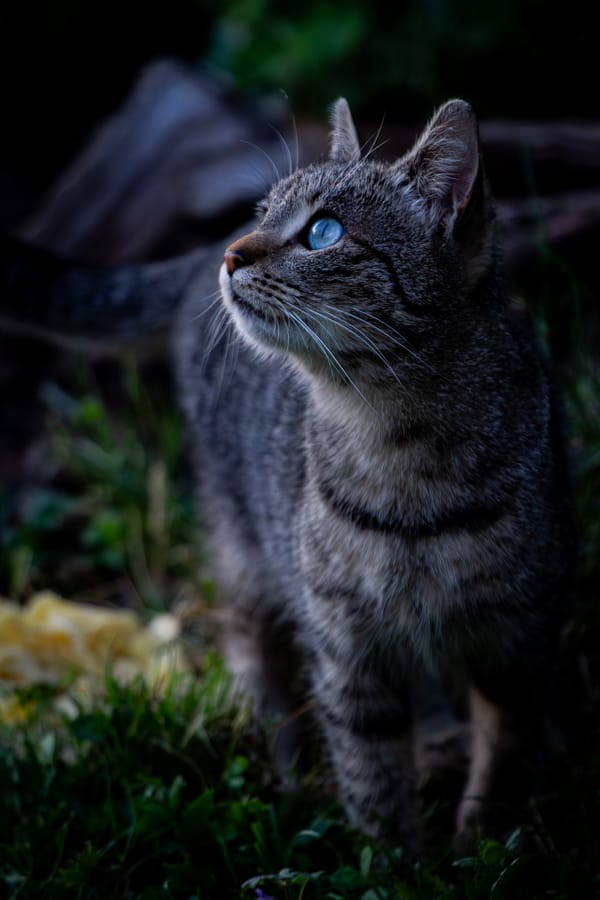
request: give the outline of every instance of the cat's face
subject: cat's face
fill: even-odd
[[[311,370],[328,372],[337,379],[368,368],[370,378],[378,368],[384,373],[397,372],[398,363],[419,360],[423,338],[432,323],[432,310],[438,296],[445,296],[461,265],[453,236],[454,225],[468,202],[478,170],[475,135],[475,159],[467,140],[475,125],[463,105],[440,126],[435,119],[412,151],[393,165],[362,158],[346,105],[338,103],[330,161],[295,172],[274,186],[262,209],[262,218],[254,231],[227,248],[220,278],[223,298],[240,332],[255,344],[287,353]],[[435,149],[445,155],[443,167],[432,162]],[[462,154],[461,164],[451,168],[451,154]],[[458,133],[457,116],[467,136]]]

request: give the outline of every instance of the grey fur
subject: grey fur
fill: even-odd
[[[411,748],[411,685],[422,670],[469,685],[475,734],[470,777],[457,817],[458,832],[467,835],[503,795],[506,773],[516,782],[516,766],[540,740],[546,691],[574,552],[573,526],[559,413],[548,373],[530,330],[508,308],[494,233],[493,209],[481,168],[475,115],[463,100],[445,103],[409,154],[392,164],[358,158],[356,135],[344,100],[335,105],[331,160],[291,174],[272,188],[255,231],[231,244],[219,276],[227,318],[192,298],[183,310],[177,342],[178,370],[220,593],[231,617],[227,640],[230,664],[262,714],[294,716],[298,668],[306,681],[349,819],[373,834],[388,830],[410,842],[414,824]],[[323,250],[308,250],[307,229],[318,215],[335,216],[346,229],[341,241]],[[294,752],[289,728],[280,751],[286,758]]]
[[[332,105],[331,119],[330,160],[339,163],[348,163],[359,159],[361,155],[360,144],[349,106],[345,98],[340,98]]]

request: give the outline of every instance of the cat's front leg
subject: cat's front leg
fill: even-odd
[[[405,689],[392,690],[379,676],[355,661],[338,659],[322,649],[316,652],[313,667],[313,690],[317,711],[338,786],[339,794],[350,822],[371,836],[386,836],[402,843],[410,850],[415,843],[414,779],[409,701]]]
[[[263,598],[253,598],[251,594],[240,594],[230,603],[224,648],[229,670],[233,676],[235,693],[241,698],[251,700],[256,721],[267,721],[271,727],[273,742],[272,751],[276,772],[292,787],[295,782],[294,770],[303,745],[302,738],[306,723],[301,714],[304,703],[300,673],[301,669],[293,625],[277,616],[276,611],[265,603]]]
[[[487,677],[472,681],[469,690],[469,702],[472,727],[472,742],[470,766],[467,781],[458,811],[455,843],[458,850],[470,850],[480,836],[503,836],[523,822],[526,802],[535,791],[543,748],[547,686],[540,683],[540,672],[547,673],[547,667],[542,667],[533,677],[530,671],[521,671],[522,677],[517,677],[520,669],[516,664],[510,673],[504,666],[495,683]]]

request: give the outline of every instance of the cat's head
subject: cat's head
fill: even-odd
[[[445,329],[458,328],[475,287],[491,263],[493,215],[481,169],[476,117],[465,101],[451,100],[441,107],[410,151],[391,164],[363,156],[347,102],[340,98],[333,107],[329,160],[298,170],[276,184],[260,208],[261,217],[256,229],[227,248],[220,278],[223,299],[241,333],[259,347],[280,350],[311,371],[325,372],[341,382],[395,376],[406,366],[428,365]]]

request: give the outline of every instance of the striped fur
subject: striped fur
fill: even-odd
[[[573,528],[559,411],[546,368],[527,325],[513,316],[504,297],[492,206],[480,163],[476,123],[469,105],[457,100],[443,106],[409,154],[390,164],[362,157],[346,103],[335,105],[330,160],[290,174],[272,188],[255,231],[231,244],[219,276],[224,306],[209,325],[193,299],[183,311],[177,345],[181,391],[191,429],[204,512],[213,536],[216,577],[231,617],[228,644],[232,667],[263,713],[294,720],[300,684],[309,691],[349,819],[370,833],[391,833],[411,844],[414,834],[414,787],[412,753],[413,681],[424,671],[465,683],[472,699],[474,737],[472,767],[456,821],[463,836],[494,811],[499,790],[539,729],[574,551]],[[335,245],[311,251],[306,230],[321,216],[334,216],[346,231]],[[294,755],[290,728],[280,733],[282,758]]]

